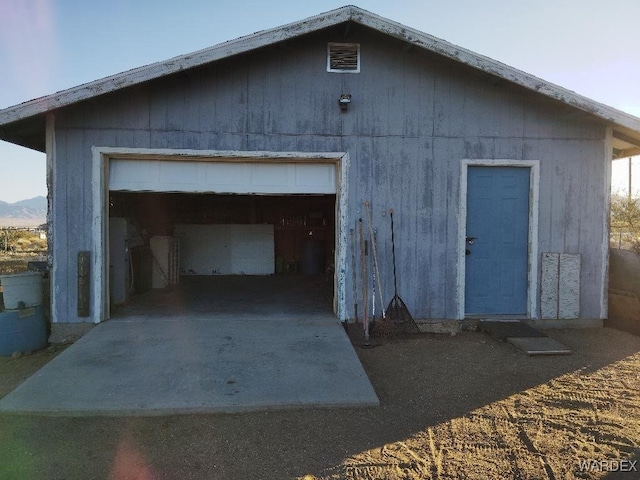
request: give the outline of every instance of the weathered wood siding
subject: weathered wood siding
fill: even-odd
[[[581,261],[580,316],[597,319],[601,313],[603,261],[602,248],[607,188],[606,126],[588,116],[472,70],[354,25],[346,41],[361,43],[361,74],[326,73],[326,46],[328,41],[344,41],[343,28],[322,32],[105,96],[57,112],[54,191],[57,228],[55,235],[56,321],[83,321],[76,317],[76,252],[90,248],[91,218],[91,151],[92,146],[230,150],[350,152],[348,228],[355,228],[358,218],[365,217],[363,205],[367,199],[372,205],[386,300],[393,296],[389,208],[395,208],[399,292],[416,318],[453,319],[458,315],[456,281],[461,159],[495,159],[540,160],[539,252],[580,253]],[[341,114],[337,99],[342,92],[353,95],[349,111]],[[351,273],[347,271],[346,306],[352,305]]]

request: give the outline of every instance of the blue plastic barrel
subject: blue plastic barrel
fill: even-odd
[[[10,356],[15,352],[31,352],[43,349],[48,345],[47,330],[47,324],[44,317],[42,306],[34,306],[36,307],[27,308],[20,310],[10,310],[0,311],[0,356]]]

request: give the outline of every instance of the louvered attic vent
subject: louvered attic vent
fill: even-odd
[[[360,44],[344,43],[329,43],[328,45],[327,72],[352,73],[359,73],[360,69]]]

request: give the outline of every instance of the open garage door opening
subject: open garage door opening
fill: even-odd
[[[178,314],[188,311],[212,314],[229,312],[264,313],[297,313],[330,312],[334,303],[334,283],[336,240],[336,194],[307,194],[265,195],[174,193],[109,191],[109,300],[112,317],[121,315]]]

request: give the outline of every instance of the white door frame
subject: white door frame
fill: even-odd
[[[349,155],[345,152],[276,152],[254,151],[227,151],[207,150],[123,148],[92,146],[92,203],[93,209],[92,242],[92,293],[91,316],[94,323],[98,323],[109,318],[108,269],[108,241],[109,163],[111,159],[224,162],[315,163],[335,163],[336,173],[335,257],[334,292],[333,306],[337,317],[342,321],[346,321],[345,296],[345,284],[347,231],[346,227],[347,209]]]
[[[457,280],[458,310],[457,317],[461,320],[465,318],[466,261],[466,244],[465,240],[467,216],[467,183],[468,167],[473,166],[506,167],[530,168],[529,211],[528,248],[527,310],[527,318],[532,319],[538,318],[537,303],[538,277],[538,221],[539,199],[539,160],[521,160],[499,159],[493,160],[461,159],[460,186],[460,197],[458,221],[458,265]]]

